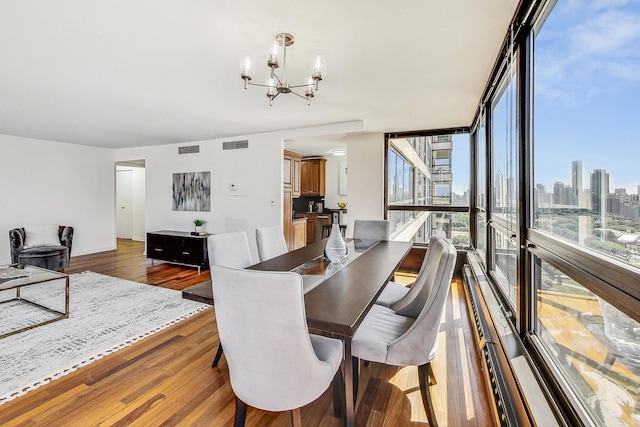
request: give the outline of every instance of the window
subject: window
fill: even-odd
[[[490,207],[492,217],[491,234],[492,240],[491,251],[493,263],[490,267],[490,271],[512,308],[517,308],[517,289],[519,285],[517,278],[517,247],[515,231],[517,227],[516,220],[518,200],[517,196],[518,176],[517,169],[519,152],[518,148],[516,130],[516,83],[515,62],[508,61],[507,70],[499,89],[492,103],[492,128],[491,188],[490,192],[492,202]]]
[[[584,418],[588,418],[600,425],[637,425],[640,421],[640,326],[636,309],[628,308],[638,304],[640,263],[638,244],[640,240],[640,177],[635,166],[640,148],[628,142],[636,140],[640,87],[638,68],[640,64],[640,6],[631,2],[608,2],[577,8],[566,2],[558,2],[536,23],[534,34],[533,77],[532,206],[531,255],[533,268],[531,281],[536,297],[532,307],[533,343],[540,348],[543,360],[556,373],[565,396]]]
[[[509,65],[508,75],[504,78],[502,88],[493,103],[492,150],[493,157],[492,180],[492,209],[497,215],[513,221],[515,219],[517,202],[517,168],[518,153],[515,126],[516,128],[516,86],[515,65]]]
[[[486,223],[487,219],[486,208],[486,166],[487,162],[486,139],[486,121],[484,116],[481,116],[479,125],[474,135],[476,143],[475,148],[476,154],[475,158],[476,162],[475,178],[476,200],[476,211],[477,215],[476,224],[476,239],[475,246],[482,260],[486,263]]]
[[[470,246],[469,221],[469,133],[459,134],[410,135],[406,137],[387,137],[387,217],[390,222],[391,239],[409,240],[421,243],[427,242],[434,231],[442,228],[457,246]],[[447,211],[454,206],[467,208],[458,208]]]
[[[640,3],[627,1],[596,2],[543,0],[521,2],[502,49],[473,126],[475,194],[472,222],[475,234],[473,243],[499,301],[495,308],[506,303],[513,316],[493,312],[505,310],[488,308],[497,320],[516,337],[546,383],[545,389],[558,404],[560,415],[571,425],[640,425],[640,176],[637,165],[640,149],[637,134],[640,94]],[[447,168],[447,162],[432,156],[435,167]]]
[[[535,228],[563,239],[640,268],[640,176],[637,165],[640,149],[637,136],[637,125],[640,90],[640,60],[638,23],[640,19],[640,6],[625,2],[577,9],[560,2],[554,8],[535,38],[534,75],[534,136]]]
[[[603,299],[598,297],[575,280],[552,265],[538,259],[535,265],[536,312],[536,329],[552,368],[560,374],[577,399],[576,403],[600,425],[625,425],[640,421],[640,404],[638,400],[638,389],[640,385],[640,324]]]

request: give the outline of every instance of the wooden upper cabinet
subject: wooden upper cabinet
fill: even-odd
[[[325,179],[326,159],[319,158],[321,159],[305,159],[301,161],[300,175],[301,196],[325,196],[325,186],[326,188]]]
[[[284,152],[283,175],[283,185],[291,188],[292,197],[296,198],[301,195],[300,174],[300,169],[301,155],[296,153],[285,150]]]
[[[291,176],[292,184],[292,196],[295,198],[300,197],[301,193],[301,162],[300,158],[292,158],[292,172]]]

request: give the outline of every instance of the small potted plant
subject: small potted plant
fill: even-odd
[[[203,230],[203,226],[206,221],[202,219],[194,219],[195,228],[195,232],[202,232]]]

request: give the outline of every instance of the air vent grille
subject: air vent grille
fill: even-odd
[[[199,145],[195,145],[193,146],[186,146],[178,147],[178,154],[187,154],[198,153],[200,152],[199,147]]]
[[[248,148],[248,140],[241,140],[237,141],[233,141],[225,142],[223,144],[223,150],[224,150],[244,149]]]

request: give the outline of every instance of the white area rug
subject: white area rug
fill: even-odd
[[[210,305],[184,299],[179,291],[138,283],[90,272],[70,275],[70,314],[69,318],[0,339],[0,404],[11,400],[111,353],[136,342],[206,308]],[[0,333],[16,326],[36,323],[50,314],[23,303],[9,302],[0,305]],[[22,296],[59,310],[64,310],[64,281],[58,281],[22,289]],[[6,300],[15,295],[15,291],[0,291],[0,300]]]

